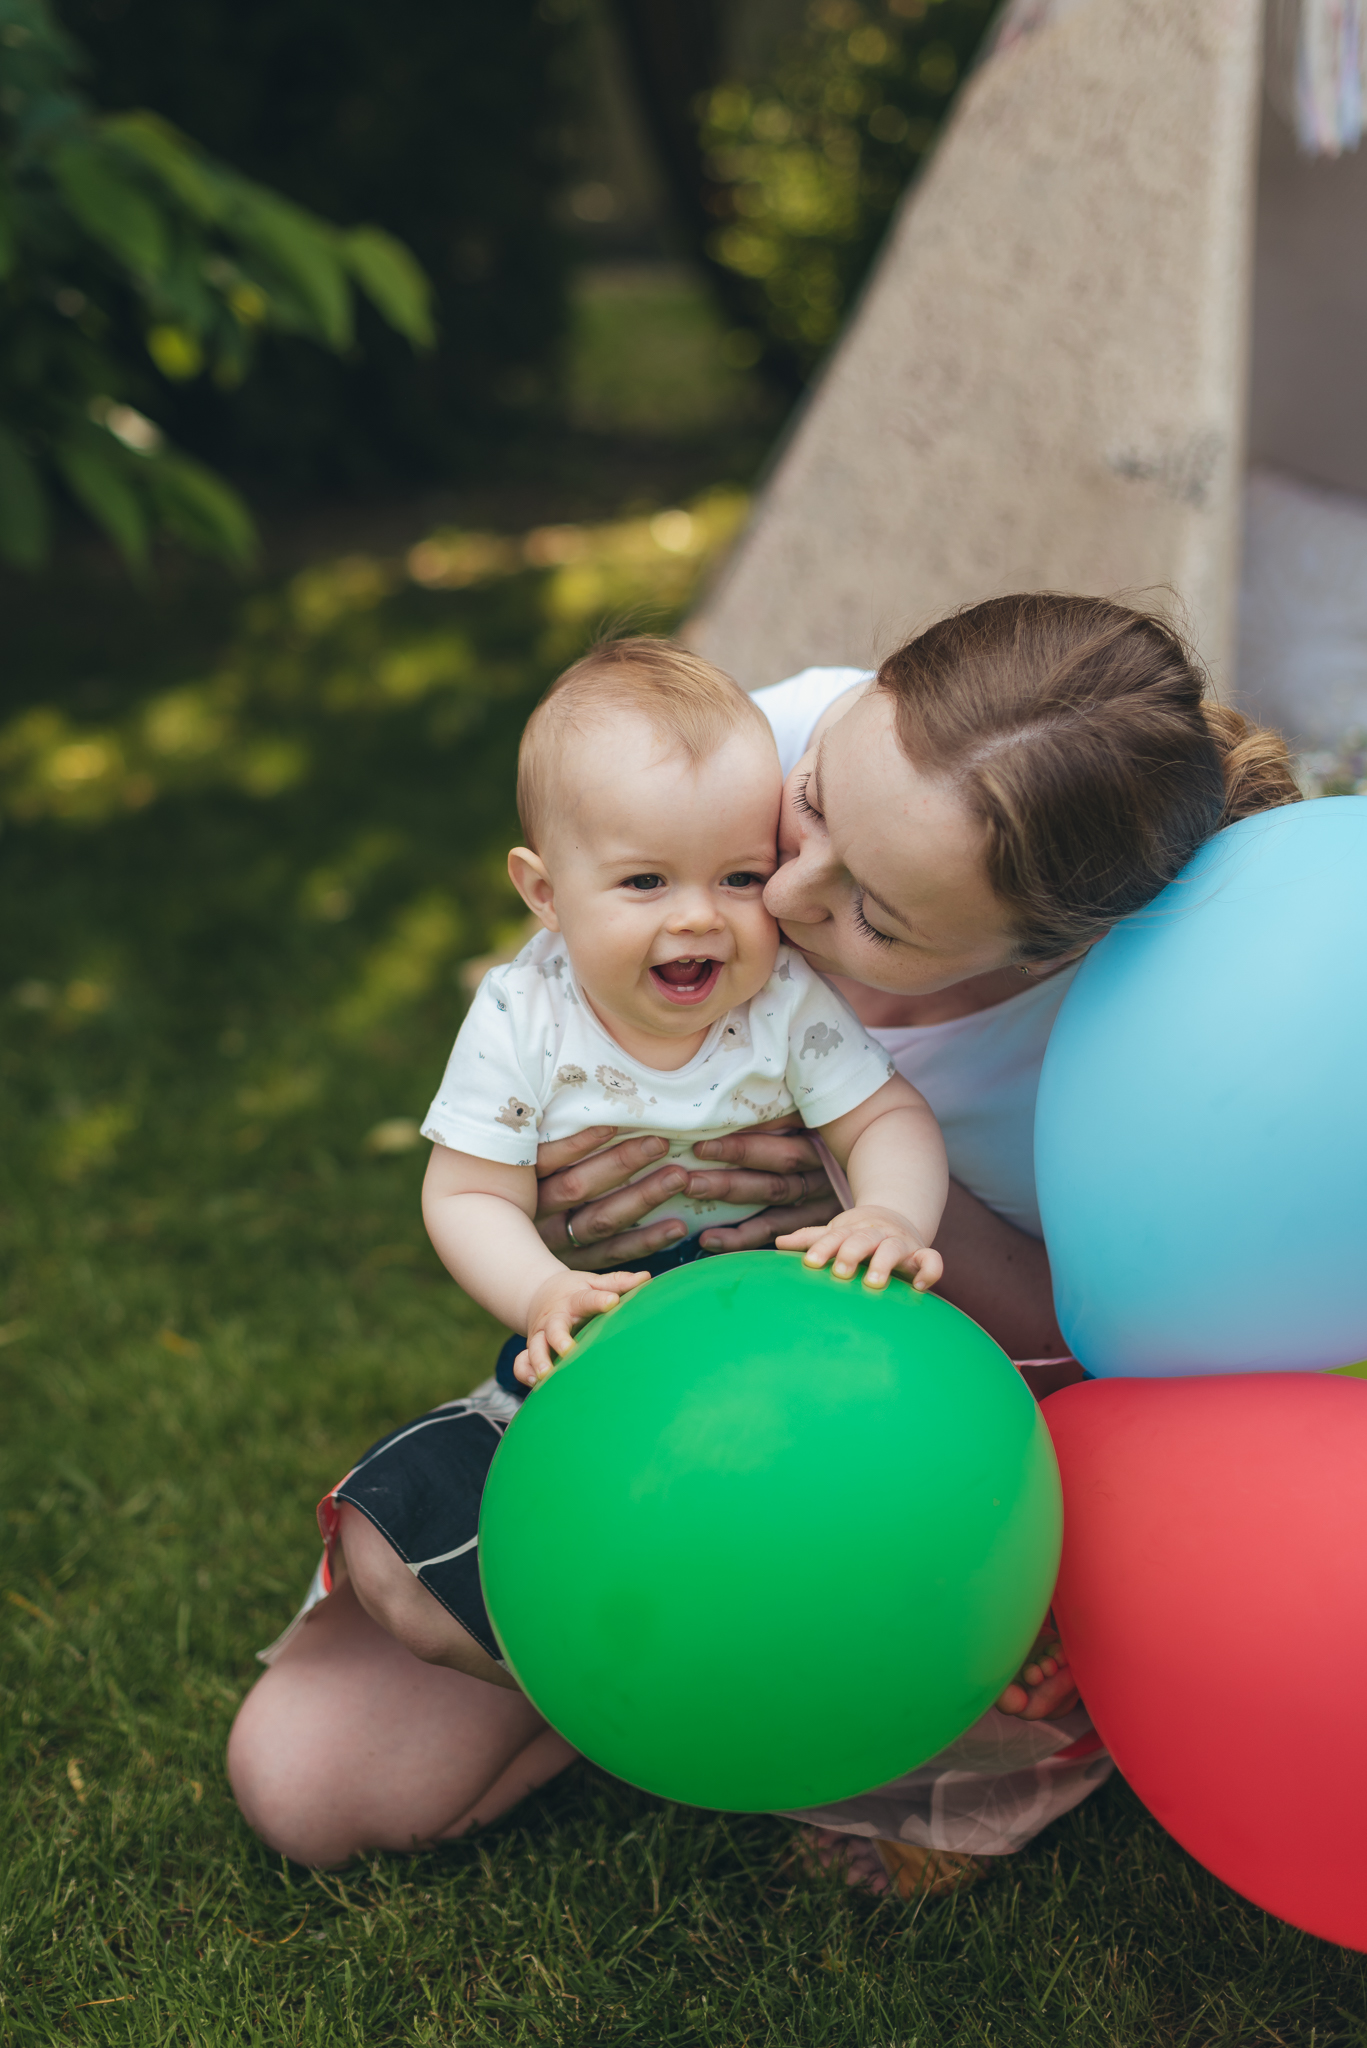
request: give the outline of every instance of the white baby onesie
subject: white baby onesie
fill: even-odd
[[[795,1109],[807,1125],[824,1126],[869,1098],[897,1071],[840,998],[797,954],[781,946],[773,974],[758,995],[714,1022],[697,1054],[682,1068],[663,1072],[633,1059],[612,1039],[583,999],[561,935],[542,930],[510,964],[489,971],[475,995],[422,1128],[424,1136],[457,1151],[514,1165],[535,1165],[537,1145],[600,1123],[670,1138],[670,1158],[705,1167],[692,1153],[696,1143],[753,1126]],[[757,1207],[673,1198],[642,1219],[678,1218],[693,1235],[703,1228],[739,1221]]]

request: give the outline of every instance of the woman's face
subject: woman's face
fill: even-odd
[[[785,787],[780,829],[780,865],[763,897],[786,937],[817,969],[893,993],[927,994],[1011,964],[1015,945],[1003,907],[992,890],[985,871],[981,831],[952,786],[921,774],[906,760],[895,735],[892,703],[884,692],[874,689],[857,701],[795,768]]]

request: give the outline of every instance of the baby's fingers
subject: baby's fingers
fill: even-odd
[[[908,1274],[916,1291],[927,1291],[935,1287],[943,1276],[944,1266],[942,1256],[932,1248],[924,1247],[899,1262],[898,1269]]]
[[[548,1324],[542,1328],[534,1331],[529,1336],[527,1349],[515,1368],[515,1375],[526,1384],[534,1385],[553,1371],[555,1362],[552,1356],[550,1346],[553,1339],[554,1324]]]
[[[876,1228],[862,1227],[845,1234],[837,1249],[832,1268],[834,1275],[841,1278],[850,1278],[856,1273],[860,1265],[875,1254],[883,1240],[881,1233]]]
[[[894,1271],[909,1269],[910,1261],[920,1254],[913,1252],[909,1254],[907,1238],[901,1236],[883,1237],[876,1245],[869,1259],[864,1285],[874,1289],[884,1289]]]
[[[792,1232],[776,1236],[773,1241],[776,1248],[804,1250],[816,1244],[826,1233],[824,1226],[811,1226]]]

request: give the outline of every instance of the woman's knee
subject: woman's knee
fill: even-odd
[[[338,1786],[320,1754],[315,1734],[299,1718],[297,1701],[268,1674],[251,1690],[239,1711],[229,1737],[225,1764],[232,1791],[246,1822],[271,1850],[308,1867],[325,1867],[349,1861],[361,1846],[337,1796]]]

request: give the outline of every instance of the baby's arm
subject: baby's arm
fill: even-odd
[[[864,1260],[869,1262],[864,1284],[881,1289],[895,1270],[907,1273],[920,1292],[935,1286],[943,1273],[943,1260],[930,1246],[940,1222],[948,1191],[948,1170],[943,1138],[925,1099],[902,1077],[894,1076],[860,1106],[821,1128],[821,1136],[849,1178],[855,1205],[826,1224],[776,1239],[779,1248],[805,1249],[808,1265],[823,1266],[833,1259],[833,1273],[850,1278]]]
[[[588,1275],[569,1270],[545,1248],[533,1225],[537,1197],[535,1169],[482,1159],[435,1144],[423,1187],[423,1214],[431,1241],[448,1270],[467,1293],[513,1330],[525,1331],[529,1349],[518,1362],[517,1377],[530,1385],[553,1370],[552,1352],[565,1353],[577,1325],[609,1308],[650,1276],[627,1273]]]

